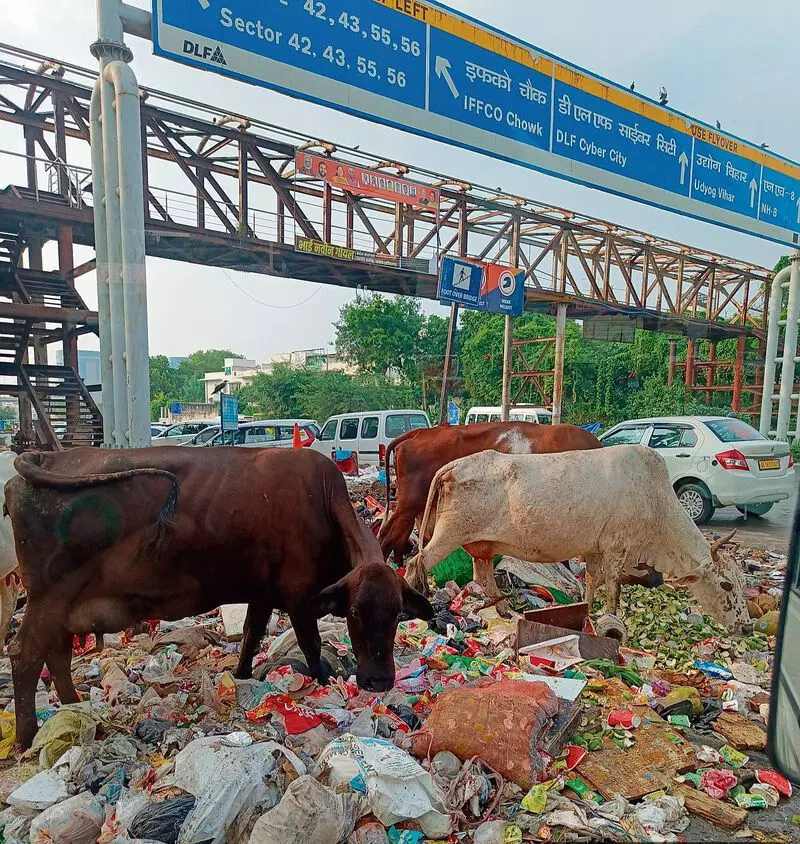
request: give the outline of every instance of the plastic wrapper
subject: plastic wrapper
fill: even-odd
[[[15,717],[13,713],[4,712],[0,712],[0,761],[13,756],[16,734]]]
[[[317,761],[320,770],[329,767],[334,771],[333,776],[350,783],[350,787],[366,794],[371,811],[384,826],[390,826],[404,820],[414,820],[428,837],[441,837],[449,834],[452,828],[444,794],[428,772],[413,758],[390,742],[375,738],[359,738],[349,734],[344,734],[328,745]]]
[[[414,737],[412,749],[419,759],[446,749],[465,762],[477,755],[502,775],[526,789],[534,785],[545,763],[537,750],[539,734],[558,711],[558,699],[545,683],[517,681],[482,681],[472,686],[445,691],[436,700],[423,730]]]
[[[159,802],[150,803],[139,811],[130,824],[130,833],[132,837],[153,839],[168,844],[176,844],[181,829],[189,813],[197,801],[193,795],[176,797]]]
[[[711,769],[703,772],[700,778],[700,786],[710,797],[720,800],[724,799],[729,791],[738,784],[738,779],[736,775],[728,770]]]
[[[346,840],[353,831],[357,820],[366,812],[367,802],[363,795],[355,793],[338,794],[310,776],[302,776],[290,784],[279,804],[267,812],[256,822],[249,840],[249,844],[330,844]]]
[[[102,803],[90,793],[84,792],[52,806],[39,814],[32,822],[30,832],[30,843],[35,844],[92,844],[97,840],[104,822],[105,814]]]

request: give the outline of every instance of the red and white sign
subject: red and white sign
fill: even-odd
[[[297,175],[307,176],[322,179],[332,186],[351,193],[385,199],[397,203],[403,203],[422,208],[429,208],[438,212],[440,200],[440,191],[436,188],[428,186],[381,171],[361,167],[331,158],[302,151],[296,153],[295,167]]]

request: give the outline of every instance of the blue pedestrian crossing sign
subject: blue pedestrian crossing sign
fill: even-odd
[[[460,420],[460,409],[458,405],[451,399],[448,404],[448,423],[452,426],[458,425]]]

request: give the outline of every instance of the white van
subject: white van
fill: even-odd
[[[431,427],[430,422],[425,412],[418,410],[380,410],[337,415],[329,418],[324,425],[318,439],[310,447],[329,457],[337,450],[356,451],[360,464],[384,465],[387,446],[393,439],[410,430]]]
[[[510,409],[510,421],[521,421],[547,425],[552,425],[552,412],[545,407],[529,405],[518,405]],[[494,407],[474,407],[469,410],[466,417],[465,424],[470,424],[490,422],[499,422],[501,418],[501,409],[498,405]]]

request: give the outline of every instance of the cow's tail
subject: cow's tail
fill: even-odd
[[[180,488],[180,482],[176,474],[168,470],[152,467],[144,467],[110,473],[102,473],[79,476],[63,475],[53,473],[41,465],[43,455],[39,452],[25,452],[17,457],[14,462],[14,467],[18,475],[35,487],[63,490],[76,490],[118,482],[141,476],[162,477],[170,481],[170,491],[162,505],[157,519],[146,534],[142,547],[142,553],[158,553],[175,527],[175,516]]]
[[[437,502],[439,495],[439,491],[443,478],[451,468],[451,463],[439,469],[432,480],[419,530],[418,557],[420,561],[424,549],[426,532],[430,514]]]
[[[382,520],[382,527],[385,527],[389,519],[390,501],[391,495],[390,458],[394,453],[399,438],[395,438],[388,445],[385,457],[385,473],[386,495],[386,505]]]

